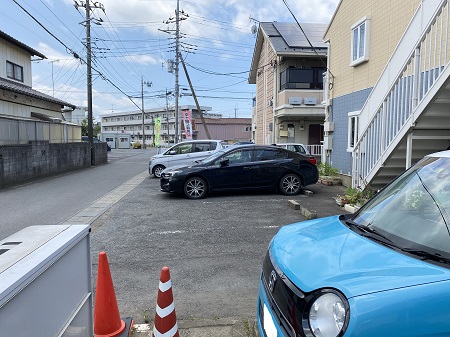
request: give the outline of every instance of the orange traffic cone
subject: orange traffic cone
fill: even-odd
[[[172,286],[170,276],[170,272],[168,267],[163,267],[161,272],[158,292],[156,310],[152,337],[179,337],[178,327],[177,323],[172,291]]]
[[[126,319],[127,323],[119,317],[120,316],[115,294],[111,275],[107,257],[105,252],[100,252],[98,262],[98,270],[95,301],[94,310],[94,337],[105,337],[128,336],[134,321],[130,318]],[[128,326],[127,330],[124,329]]]

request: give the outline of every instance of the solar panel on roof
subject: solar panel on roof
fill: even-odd
[[[326,28],[326,25],[322,24],[313,24],[309,23],[302,24],[304,34],[296,23],[277,22],[273,22],[273,24],[285,41],[287,45],[291,48],[299,48],[310,47],[308,41],[305,36],[305,33],[311,43],[315,47],[326,47],[325,43],[324,43],[322,38]]]

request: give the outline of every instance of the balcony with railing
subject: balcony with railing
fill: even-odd
[[[298,117],[308,116],[313,117],[324,117],[324,112],[321,104],[323,100],[323,76],[324,68],[315,68],[309,67],[301,68],[289,67],[280,73],[280,85],[277,100],[277,105],[275,108],[275,113],[277,117],[291,116]]]

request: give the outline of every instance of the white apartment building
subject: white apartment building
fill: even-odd
[[[101,128],[102,140],[106,141],[106,137],[110,140],[114,138],[119,139],[121,135],[125,138],[135,141],[143,142],[143,133],[145,138],[145,146],[155,146],[155,139],[159,145],[167,144],[175,142],[175,107],[163,108],[145,109],[144,118],[141,110],[126,112],[103,114],[101,116]],[[193,119],[199,117],[197,107],[192,105],[179,106],[178,123],[179,134],[183,140],[184,134],[182,130],[181,111],[191,110]],[[155,121],[159,117],[161,120],[159,139],[156,139]],[[210,107],[201,106],[203,113],[207,116],[207,112],[213,109]],[[115,144],[109,144],[116,148]],[[144,125],[144,132],[142,131]]]

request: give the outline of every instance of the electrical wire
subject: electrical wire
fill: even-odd
[[[294,19],[300,29],[308,42],[310,46],[314,52],[318,57],[323,65],[334,79],[334,76],[328,68],[328,67],[321,57],[318,53],[316,49],[312,44],[303,29],[299,22],[290,8],[287,2],[287,0],[282,0],[288,10]]]
[[[83,59],[74,51],[70,48],[61,40],[55,35],[51,32],[41,23],[30,13],[24,8],[15,0],[11,0],[18,6],[27,14],[40,26],[50,35],[62,45],[66,48],[66,51],[70,51],[71,54],[85,64],[87,64],[87,62]],[[128,97],[124,91],[114,83],[105,76],[104,74],[94,67],[91,68],[98,73],[102,79],[109,83],[123,94]],[[136,107],[140,109],[140,108],[135,102],[130,99],[130,100]]]

